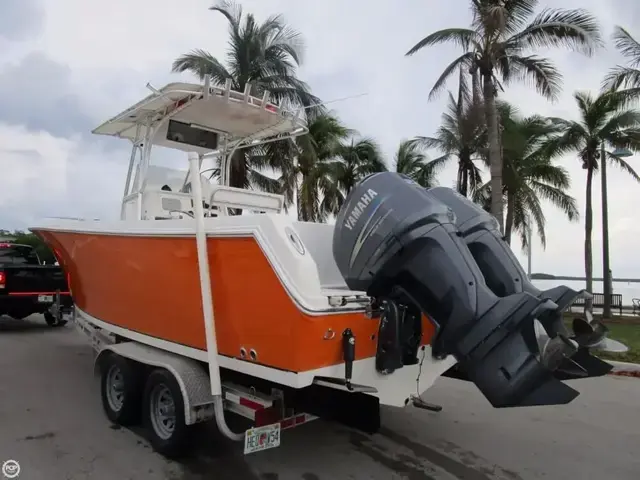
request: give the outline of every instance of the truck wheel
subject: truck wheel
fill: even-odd
[[[143,399],[143,421],[149,436],[149,440],[155,451],[169,458],[176,458],[185,454],[189,446],[190,428],[185,424],[184,403],[182,392],[174,376],[168,371],[164,369],[155,369],[147,379]]]
[[[101,362],[101,398],[104,411],[109,420],[118,425],[127,426],[136,424],[140,422],[141,392],[141,376],[139,368],[131,361],[119,355],[109,352]]]
[[[47,311],[43,313],[45,321],[46,321],[47,325],[53,327],[66,325],[67,321],[63,319],[61,315],[58,317],[54,315],[49,311]]]

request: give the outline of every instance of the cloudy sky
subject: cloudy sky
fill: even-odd
[[[127,143],[91,136],[91,129],[147,94],[146,81],[158,86],[181,77],[170,73],[171,62],[180,54],[201,47],[224,59],[227,28],[223,17],[207,10],[215,0],[110,0],[107,4],[83,0],[1,0],[0,31],[0,228],[26,228],[33,219],[44,216],[117,217],[128,157]],[[300,75],[322,99],[329,100],[364,93],[368,95],[331,105],[344,121],[363,134],[374,137],[382,146],[391,164],[398,142],[415,135],[431,135],[437,126],[445,97],[428,103],[427,93],[446,64],[453,58],[456,48],[434,47],[407,59],[403,54],[423,36],[439,28],[468,25],[468,0],[426,1],[338,0],[245,0],[241,4],[260,18],[281,12],[289,23],[305,35],[306,57]],[[563,0],[563,8],[585,7],[599,18],[608,46],[591,59],[563,51],[548,52],[564,74],[564,93],[556,104],[548,103],[526,85],[509,87],[506,97],[517,104],[523,112],[572,117],[576,114],[572,93],[576,90],[597,90],[604,72],[622,60],[608,41],[614,25],[624,26],[640,39],[640,4],[635,0]],[[640,233],[640,185],[614,169],[610,173],[611,262],[614,276],[640,276],[640,255],[636,247]],[[564,274],[583,273],[583,223],[568,224],[552,207],[546,208],[548,245],[544,251],[534,243],[533,270]],[[585,174],[575,157],[559,160],[572,174],[572,191],[583,212]],[[594,264],[597,275],[601,272],[600,188],[597,180],[594,185]],[[451,186],[456,175],[453,165],[440,176],[440,184]],[[554,5],[548,0],[540,6]]]

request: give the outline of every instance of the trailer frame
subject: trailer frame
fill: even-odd
[[[285,404],[285,391],[275,387],[267,394],[255,388],[228,381],[221,381],[221,397],[213,396],[209,390],[210,380],[205,363],[174,353],[119,336],[93,324],[74,310],[72,321],[78,330],[87,336],[94,351],[94,375],[99,376],[103,392],[109,369],[113,363],[124,359],[137,369],[134,381],[138,384],[125,387],[140,392],[151,373],[159,369],[168,372],[179,387],[182,408],[179,417],[186,428],[199,423],[215,420],[219,431],[227,438],[234,441],[244,441],[244,454],[280,446],[280,432],[303,425],[319,418],[315,415],[295,410]],[[154,441],[157,432],[149,431],[152,445],[159,452],[169,457],[182,456],[187,446],[180,438],[175,444],[160,445]],[[252,426],[241,432],[234,432],[227,426],[226,419],[221,427],[218,417],[225,419],[225,412],[235,415],[251,422]],[[263,446],[258,444],[260,438],[270,433],[275,440]],[[137,417],[135,422],[115,420],[124,426],[139,422]],[[103,406],[106,401],[103,394]],[[108,411],[107,416],[113,420]]]

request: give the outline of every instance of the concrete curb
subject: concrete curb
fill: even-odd
[[[612,361],[608,361],[614,368],[608,375],[626,376],[631,377],[636,377],[640,378],[640,364]]]

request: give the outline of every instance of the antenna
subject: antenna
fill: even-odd
[[[307,106],[301,109],[296,108],[295,110],[286,110],[285,113],[291,113],[295,111],[305,110],[334,103],[361,97],[368,95],[368,91],[367,92],[354,95],[339,98]]]
[[[149,81],[146,85],[146,88],[153,92],[154,94],[159,95],[162,93],[159,90],[152,86],[150,82]]]

